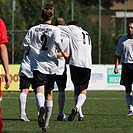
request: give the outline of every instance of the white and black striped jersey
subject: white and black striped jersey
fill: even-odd
[[[120,56],[121,58],[121,62],[124,63],[133,63],[133,39],[128,38],[127,34],[126,36],[124,36],[119,39],[115,54],[116,56]]]
[[[59,29],[60,27],[61,31],[64,31],[68,36],[69,34],[70,40],[70,44],[69,49],[70,59],[69,64],[79,67],[83,68],[87,68],[91,69],[92,63],[91,51],[92,49],[91,39],[88,33],[89,32],[84,31],[81,27],[78,27],[74,25],[70,25],[68,26],[59,26]]]
[[[61,33],[59,28],[55,26],[46,24],[42,24],[35,26],[31,28],[30,28],[25,37],[22,44],[22,49],[27,50],[29,50],[31,54],[34,59],[35,60],[31,60],[31,70],[37,70],[41,72],[41,73],[48,74],[52,74],[56,73],[58,67],[58,63],[56,55],[56,44],[60,45],[60,46],[62,50],[61,43]]]

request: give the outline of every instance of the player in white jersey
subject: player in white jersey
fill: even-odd
[[[33,54],[30,50],[29,48],[29,50],[25,50],[24,52],[23,59],[21,63],[18,75],[19,75],[20,79],[19,88],[21,91],[19,97],[18,96],[19,102],[20,118],[21,121],[30,121],[27,116],[26,113],[26,108],[27,96],[29,92],[29,88],[31,84],[32,87],[34,91],[35,90],[34,86],[34,82],[33,73],[31,70],[31,60],[34,60],[34,55],[35,57],[37,53],[35,53]],[[34,25],[34,26],[42,23],[41,21],[37,21]],[[25,38],[27,38],[27,35],[26,35],[22,43],[22,51],[23,49],[23,43],[25,43]],[[38,105],[36,101],[37,107],[38,109]],[[35,93],[36,95],[36,92]]]
[[[68,121],[73,121],[77,113],[79,114],[78,121],[82,121],[84,120],[84,116],[82,113],[82,107],[86,99],[87,90],[90,78],[91,68],[92,63],[91,52],[92,47],[91,44],[91,40],[89,34],[80,27],[77,21],[72,21],[68,23],[68,26],[59,26],[62,31],[69,35],[70,39],[70,45],[69,52],[70,58],[69,62],[70,68],[71,79],[74,85],[74,96],[75,106],[72,110],[70,115],[68,117]]]
[[[133,100],[132,91],[133,75],[133,22],[130,22],[128,25],[128,34],[124,36],[119,39],[117,49],[116,47],[115,58],[115,64],[114,73],[117,74],[119,72],[118,67],[120,61],[121,59],[122,67],[122,72],[121,76],[120,85],[121,85],[125,86],[126,98],[126,102],[129,109],[128,116],[133,115]]]
[[[30,85],[32,85],[32,88],[34,88],[33,73],[32,73],[30,65],[31,55],[29,50],[25,50],[24,53],[22,62],[20,66],[19,72],[18,76],[19,74],[20,80],[19,88],[21,91],[19,97],[19,102],[20,116],[20,120],[25,121],[30,121],[27,117],[26,113],[25,109],[26,111],[26,105],[27,97],[29,90]]]
[[[55,75],[58,69],[58,62],[57,58],[63,55],[60,53],[56,53],[57,46],[60,47],[59,51],[60,50],[62,49],[61,46],[61,33],[59,28],[55,26],[51,25],[54,13],[54,8],[52,4],[46,4],[46,5],[42,7],[42,12],[41,16],[43,19],[43,24],[37,25],[38,26],[33,26],[28,32],[26,38],[25,36],[25,41],[23,44],[23,48],[31,51],[32,54],[36,54],[37,56],[31,62],[31,68],[33,72],[34,80],[34,85],[36,94],[36,98],[38,102],[39,107],[38,124],[41,128],[42,126],[42,130],[45,131],[48,129],[50,117],[52,112],[53,103],[52,98],[52,91],[54,87]],[[45,91],[45,95],[44,97],[44,93]],[[45,107],[44,105],[45,103]]]
[[[59,94],[58,95],[58,115],[57,120],[60,121],[64,121],[66,119],[66,115],[63,112],[64,107],[65,103],[65,92],[67,80],[67,76],[66,63],[66,59],[64,57],[60,57],[59,59],[58,57],[58,63],[59,63],[58,67],[58,71],[56,73],[56,80],[55,80],[58,87]],[[64,51],[68,52],[69,40],[69,36],[63,33],[63,31],[61,31],[62,40],[63,50]],[[57,18],[55,21],[55,26],[62,25],[64,25],[65,27],[66,24],[64,19],[62,18]]]

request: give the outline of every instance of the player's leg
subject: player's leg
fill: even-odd
[[[2,121],[2,111],[1,104],[2,98],[1,85],[1,76],[0,78],[0,133],[2,133],[3,122]]]
[[[84,116],[82,112],[82,107],[80,107],[78,113],[78,119],[79,121],[84,120]],[[77,105],[78,97],[78,95],[74,95],[74,97],[75,107]]]
[[[73,66],[70,67],[71,77],[72,81],[74,85],[74,89],[75,93],[74,94],[74,98],[76,102],[75,108],[72,109],[71,113],[68,118],[68,121],[72,121],[74,119],[77,112],[79,113],[79,119],[78,119],[79,121],[84,120],[83,117],[82,111],[82,107],[86,99],[87,89],[89,83],[91,70],[86,68],[81,68]]]
[[[87,88],[82,90],[80,86],[80,88],[81,90],[79,94],[78,95],[77,100],[77,104],[75,105],[77,109],[78,115],[78,121],[83,121],[84,120],[84,116],[82,112],[82,107],[84,104],[86,100]]]
[[[78,121],[84,121],[84,116],[82,112],[82,107],[86,99],[86,97],[87,89],[79,90],[81,89],[81,85],[80,87],[76,86],[75,89],[74,99],[75,103],[75,108],[73,108],[71,113],[68,119],[70,121],[72,121],[76,115],[77,112],[78,114]]]
[[[42,127],[42,130],[45,131],[48,129],[49,125],[50,118],[52,113],[53,103],[53,98],[52,91],[54,88],[54,84],[56,75],[55,74],[53,75],[47,75],[47,83],[45,85],[45,99],[46,97],[45,104],[46,111],[45,114],[45,120]]]
[[[132,92],[132,87],[133,77],[132,79],[133,75],[133,69],[132,71],[133,64],[126,64],[128,63],[124,64],[123,62],[122,67],[122,71],[120,84],[125,86],[126,97],[125,95],[127,105],[129,109],[129,111],[127,115],[129,115],[127,116],[133,115],[133,110],[132,99],[133,101]]]
[[[38,124],[41,128],[43,125],[44,121],[45,109],[44,104],[45,102],[44,91],[45,90],[44,86],[46,82],[46,75],[41,73],[38,71],[33,71],[34,79],[34,88],[36,88],[35,93],[36,91],[36,99],[38,103],[39,112],[38,117]]]
[[[45,113],[45,120],[43,125],[42,130],[45,131],[49,128],[49,123],[52,112],[53,106],[52,93],[52,91],[50,90],[45,89],[46,94],[45,95],[46,98],[45,103],[46,112]]]
[[[45,101],[44,92],[44,85],[37,87],[36,99],[38,104],[39,111],[38,118],[38,124],[41,128],[43,125],[44,121],[45,109],[44,105]]]
[[[27,117],[26,112],[26,108],[27,96],[29,91],[30,83],[29,79],[25,76],[20,76],[20,82],[19,87],[21,91],[19,97],[18,98],[19,102],[20,116],[20,120],[25,121],[30,121]]]
[[[78,98],[78,94],[77,94],[79,87],[78,86],[79,82],[78,75],[78,67],[76,67],[72,65],[70,65],[70,73],[72,82],[74,86],[74,99],[75,105],[76,106]],[[77,113],[77,108],[75,107],[73,109],[72,107],[71,113],[68,117],[68,121],[73,121]]]
[[[35,98],[36,106],[38,111],[38,115],[39,115],[39,111],[40,107],[39,102],[36,95],[37,94],[36,89],[37,88],[34,88]]]
[[[66,70],[65,71],[63,74],[64,75],[56,75],[56,81],[58,88],[59,91],[58,96],[58,115],[57,120],[61,121],[66,119],[66,115],[63,113],[65,102],[65,92],[67,79]]]
[[[128,86],[125,87],[126,91],[126,102],[129,109],[129,111],[127,115],[129,115],[127,116],[133,115],[133,107],[132,100],[133,102],[132,89],[132,85]]]
[[[35,83],[33,79],[32,81],[31,85],[32,83],[32,88],[34,92],[35,96],[35,101],[38,112],[38,116],[39,115],[39,111],[40,107],[38,100],[36,96],[37,92],[36,84]]]
[[[65,91],[59,91],[58,98],[58,115],[57,120],[61,121],[65,119],[66,117],[67,116],[63,113],[65,102]]]
[[[76,106],[79,116],[78,120],[81,121],[85,120],[84,119],[84,116],[82,112],[82,107],[84,104],[86,100],[87,90],[90,78],[91,72],[91,70],[86,68],[82,68],[81,67],[80,72],[83,72],[79,74],[79,82],[80,80],[79,92],[77,92],[78,98]]]

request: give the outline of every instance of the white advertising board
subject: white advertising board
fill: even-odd
[[[124,86],[122,86],[120,85],[121,71],[121,64],[119,67],[119,72],[118,74],[114,74],[114,65],[92,65],[91,77],[90,80],[88,88],[88,90],[124,90]],[[74,89],[73,84],[72,84],[69,70],[69,66],[67,64],[67,77],[68,75],[67,82],[67,86],[66,90],[72,90]],[[57,87],[55,84],[55,89],[56,91]]]
[[[114,65],[92,65],[91,77],[90,80],[88,88],[88,90],[124,90],[124,87],[120,85],[121,68],[121,64],[119,67],[119,74],[114,74]],[[1,89],[4,91],[20,91],[19,88],[19,80],[18,73],[20,65],[9,65],[9,67],[11,75],[12,83],[11,82],[11,87],[7,90],[4,89],[5,81],[5,76],[4,71],[2,65],[0,65],[0,74],[2,81]],[[67,85],[66,90],[74,90],[74,88],[71,80],[69,68],[69,65],[67,65]],[[54,91],[57,91],[58,89],[56,83],[55,84]],[[32,88],[29,89],[32,90]]]
[[[118,74],[114,74],[114,65],[93,65],[92,68],[92,70],[90,82],[88,89],[91,90],[124,90],[124,86],[122,86],[120,85],[121,71],[121,66],[119,66],[119,72]]]

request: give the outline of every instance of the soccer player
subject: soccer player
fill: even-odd
[[[5,87],[7,90],[10,86],[11,82],[11,77],[10,76],[8,64],[9,64],[8,59],[8,54],[6,44],[8,43],[7,34],[6,27],[2,19],[0,17],[0,59],[4,69],[5,73],[5,83],[6,81]]]
[[[58,58],[59,65],[58,66],[58,71],[56,73],[56,81],[58,88],[59,93],[58,96],[58,115],[57,119],[58,121],[62,121],[66,119],[66,116],[63,112],[64,107],[65,103],[65,91],[67,80],[67,76],[66,63],[66,59],[63,57],[59,57],[61,58]],[[68,52],[69,40],[69,36],[63,33],[63,31],[61,31],[62,40],[63,50],[64,51]],[[62,18],[57,18],[55,21],[55,26],[62,25],[64,25],[65,27],[66,24],[64,19]]]
[[[133,102],[132,104],[133,100],[132,91],[133,73],[133,22],[130,22],[128,25],[128,34],[124,36],[119,39],[117,49],[116,47],[115,58],[115,64],[114,73],[117,74],[119,72],[118,67],[120,61],[121,59],[122,65],[122,72],[121,76],[120,85],[123,85],[125,87],[126,101],[129,111],[127,115],[129,115],[127,116],[133,115]]]
[[[69,62],[70,68],[71,79],[74,85],[74,96],[75,106],[72,110],[70,115],[68,117],[68,121],[73,121],[77,113],[79,114],[78,119],[78,121],[82,121],[84,120],[84,116],[82,113],[82,107],[86,99],[87,90],[90,78],[92,61],[91,52],[92,47],[91,44],[91,40],[89,34],[80,27],[79,28],[79,23],[76,21],[72,21],[68,23],[68,26],[59,26],[60,29],[68,35],[69,35],[71,42],[70,40],[69,52],[70,58]]]
[[[33,73],[31,69],[31,61],[34,60],[34,57],[37,56],[38,53],[37,52],[33,52],[29,49],[30,50],[24,50],[23,60],[22,60],[19,71],[19,74],[18,74],[20,78],[19,89],[21,90],[18,100],[19,98],[19,104],[20,116],[20,120],[22,121],[26,121],[26,122],[30,121],[27,116],[26,113],[26,106],[27,96],[29,92],[29,88],[31,85],[33,89],[35,94],[36,94],[34,86],[34,82]],[[22,51],[23,49],[23,45],[25,45],[25,41],[27,41],[27,39],[28,35],[26,35],[22,43]],[[37,21],[33,26],[35,26],[41,24],[41,21]],[[37,99],[36,102],[37,108],[39,108],[38,105]]]
[[[43,24],[38,25],[33,27],[29,30],[27,34],[25,43],[23,43],[23,47],[28,50],[30,49],[32,52],[33,53],[38,53],[38,54],[31,62],[31,64],[33,72],[34,82],[35,83],[34,85],[36,93],[36,98],[38,102],[39,107],[38,124],[41,128],[42,126],[42,130],[45,131],[48,129],[49,125],[49,121],[51,116],[53,104],[52,97],[52,91],[54,87],[55,75],[56,71],[57,73],[58,66],[58,62],[57,58],[62,56],[62,54],[60,53],[56,53],[57,46],[61,48],[58,50],[61,50],[62,49],[61,44],[61,33],[59,28],[55,26],[51,25],[52,20],[54,16],[54,8],[52,4],[45,4],[42,8],[41,16],[43,20]],[[65,56],[65,51],[64,54]],[[44,95],[45,93],[45,97]],[[44,105],[45,103],[45,107]]]
[[[9,88],[11,83],[11,79],[8,65],[9,64],[8,59],[8,54],[6,45],[8,42],[7,36],[7,32],[6,27],[4,22],[0,17],[0,60],[3,66],[5,73],[5,80],[6,84],[5,85],[5,89],[8,89]],[[0,132],[2,132],[2,115],[1,108],[2,94],[0,97]],[[0,84],[1,86],[1,82]],[[0,90],[1,92],[1,88]]]
[[[32,87],[35,91],[34,83],[33,72],[32,74],[31,67],[31,60],[35,59],[33,57],[37,55],[35,54],[32,55],[31,51],[29,50],[25,50],[24,53],[22,62],[20,66],[19,73],[20,81],[19,88],[21,91],[19,97],[19,102],[20,116],[20,120],[22,121],[26,121],[26,122],[30,121],[27,116],[26,113],[26,106],[27,96],[29,92],[29,88],[31,84],[32,86]]]

